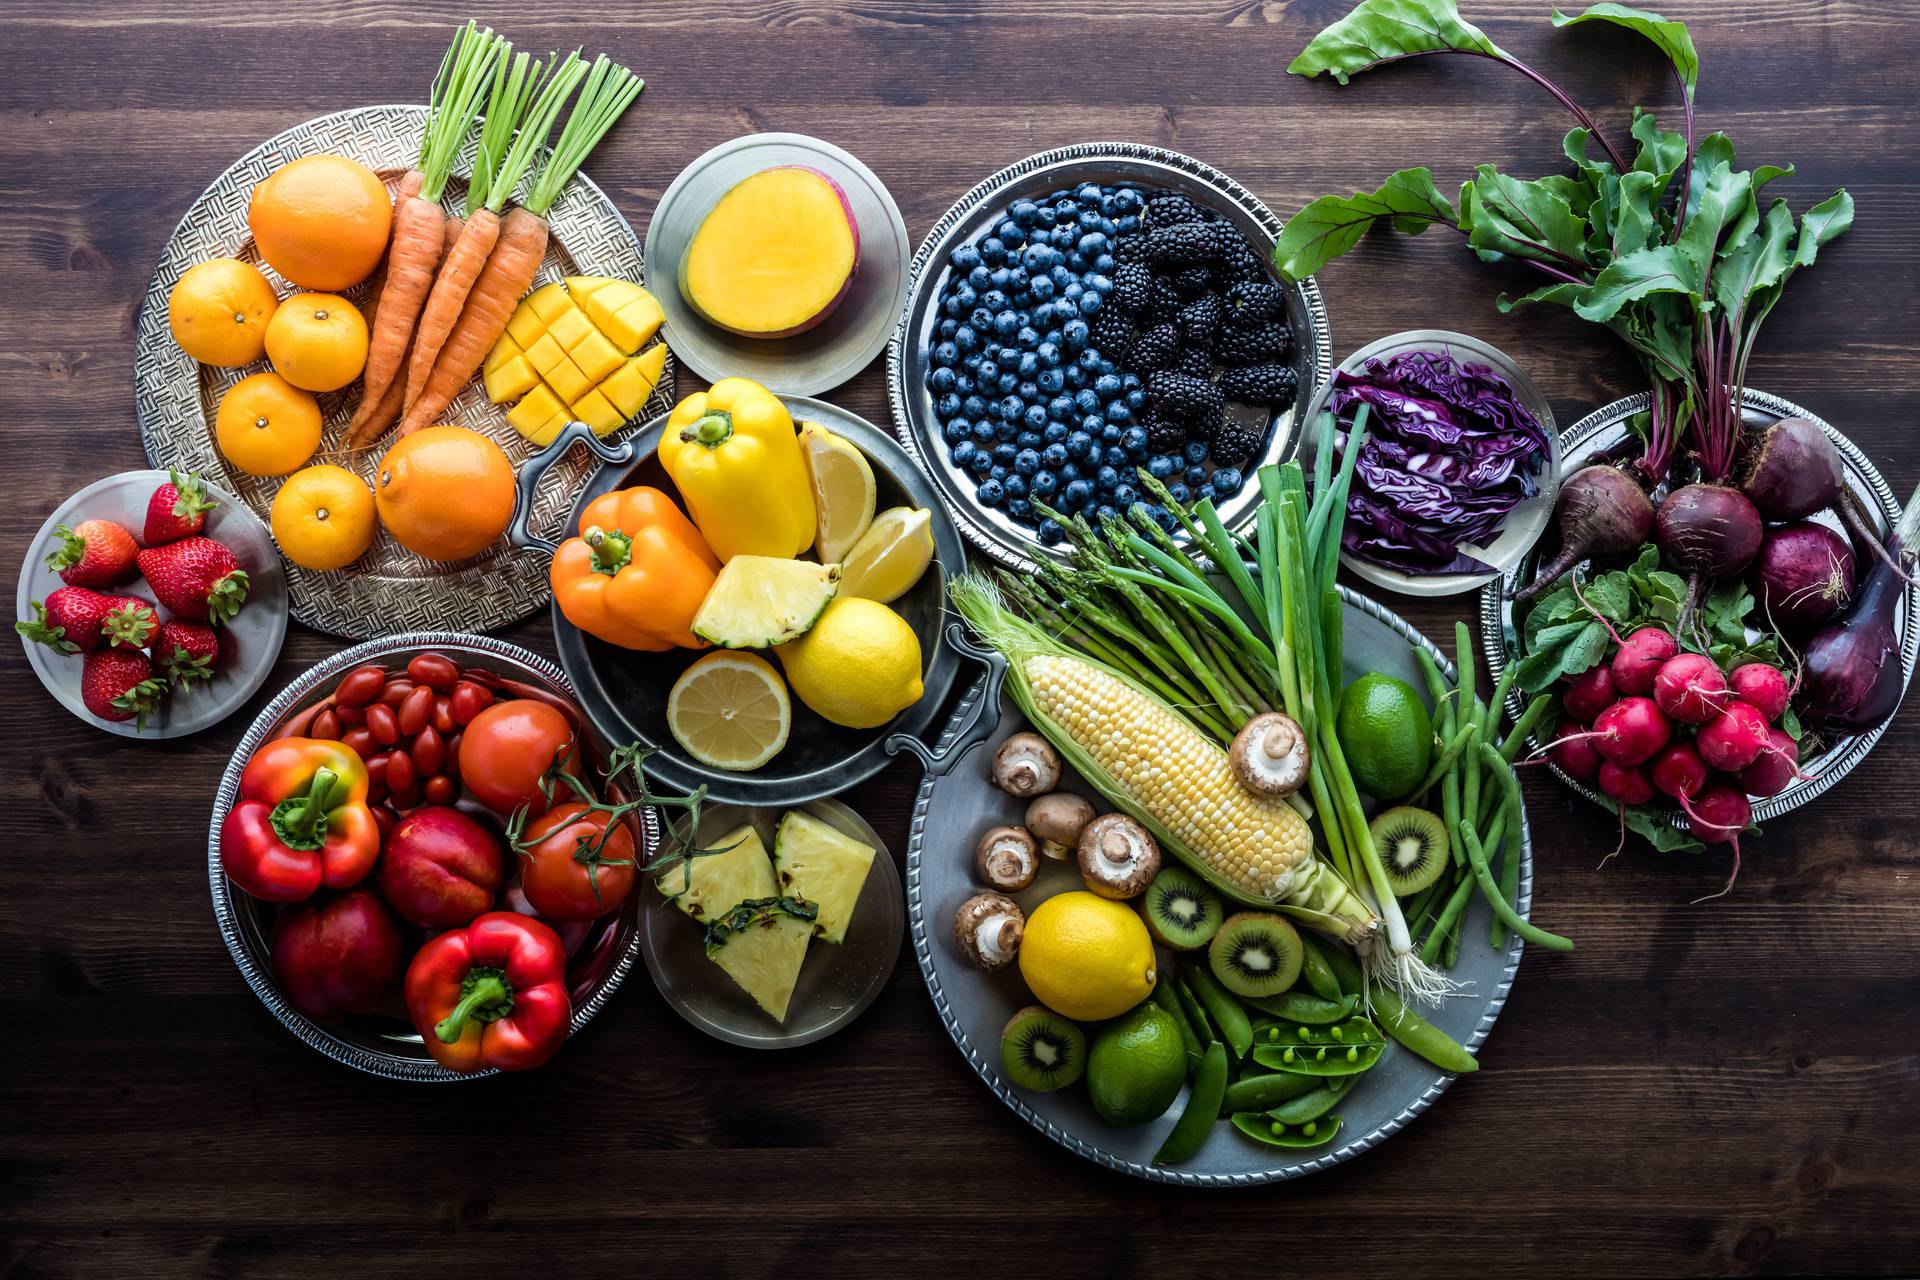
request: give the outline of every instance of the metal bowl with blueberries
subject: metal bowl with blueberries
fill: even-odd
[[[1065,558],[1064,516],[1096,522],[1133,512],[1181,536],[1167,503],[1211,498],[1229,529],[1243,526],[1259,503],[1251,473],[1293,452],[1301,412],[1331,375],[1331,342],[1323,302],[1314,281],[1282,281],[1268,264],[1280,223],[1259,200],[1229,177],[1188,156],[1141,144],[1089,143],[1034,155],[984,180],[949,209],[921,244],[912,263],[907,304],[889,348],[889,381],[897,435],[933,481],[964,537],[1004,566],[1030,569],[1037,555]]]

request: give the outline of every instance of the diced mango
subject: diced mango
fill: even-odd
[[[648,345],[663,325],[665,315],[652,295],[638,284],[604,277],[574,276],[534,291],[520,304],[483,366],[488,394],[497,404],[519,399],[507,416],[511,425],[536,445],[548,444],[570,420],[584,421],[598,434],[606,435],[639,416],[663,375],[667,349],[663,344]]]
[[[508,414],[508,423],[530,438],[534,430],[556,414],[564,414],[567,408],[555,393],[545,385],[539,385],[528,393]]]
[[[664,320],[664,313],[654,298],[636,287],[633,294],[618,293],[610,288],[600,290],[583,301],[583,308],[595,325],[628,356],[638,352],[657,332]]]
[[[544,377],[552,369],[566,360],[566,353],[559,343],[549,333],[542,333],[538,338],[526,347],[526,353],[534,368]]]
[[[571,351],[589,335],[596,332],[592,321],[569,299],[565,308],[552,317],[548,326],[548,332],[564,349]]]
[[[519,399],[540,385],[540,376],[526,356],[515,347],[505,360],[496,364],[490,356],[488,366],[484,371],[484,383],[490,402],[499,404]]]
[[[628,419],[597,389],[589,391],[573,402],[571,406],[573,417],[588,424],[599,435],[605,435],[621,426]]]
[[[589,391],[594,384],[594,380],[589,377],[569,358],[563,357],[561,361],[551,369],[542,372],[544,381],[563,401],[570,402]]]
[[[522,349],[529,347],[545,329],[544,313],[553,297],[564,297],[564,287],[556,283],[537,289],[519,304],[509,322],[507,331]]]
[[[530,294],[523,304],[538,317],[549,325],[564,312],[573,308],[564,283],[558,282],[543,287]]]
[[[597,389],[608,398],[625,419],[631,419],[639,414],[650,397],[662,374],[667,350],[664,344],[659,344],[628,360],[604,380]]]
[[[569,349],[570,359],[590,381],[596,383],[602,380],[621,364],[627,354],[619,349],[596,329],[588,333],[580,342]]]

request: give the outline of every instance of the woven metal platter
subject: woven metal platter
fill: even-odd
[[[234,383],[266,365],[227,370],[199,364],[179,348],[169,333],[166,299],[185,270],[212,257],[235,257],[260,267],[283,297],[298,291],[261,262],[246,223],[253,188],[285,162],[310,154],[335,154],[359,160],[393,186],[416,158],[428,111],[417,105],[366,106],[321,117],[279,134],[245,155],[215,181],[187,211],[162,253],[138,318],[135,366],[136,405],[144,448],[154,467],[199,471],[236,494],[265,522],[281,479],[246,475],[228,466],[214,443],[212,424],[219,400]],[[537,611],[549,597],[545,559],[499,540],[476,558],[454,563],[432,563],[409,552],[382,529],[368,555],[345,569],[322,573],[286,564],[292,617],[308,626],[349,638],[367,638],[422,629],[480,631],[502,627]],[[571,274],[603,275],[644,283],[640,241],[606,194],[585,176],[575,175],[549,213],[552,236],[536,282],[541,285]],[[313,460],[346,466],[371,482],[392,435],[361,450],[342,451],[346,422],[360,399],[359,382],[319,397],[325,426],[321,451]],[[444,418],[493,438],[517,467],[535,448],[506,422],[504,407],[492,405],[476,378],[451,404]],[[591,466],[578,455],[556,466],[534,509],[534,528],[556,534]],[[443,200],[451,211],[463,203],[478,131],[457,160]],[[670,355],[662,379],[635,422],[647,421],[672,407],[674,366]],[[368,290],[364,283],[344,295],[364,307]]]
[[[1871,511],[1881,513],[1883,533],[1899,519],[1901,507],[1894,493],[1863,451],[1824,419],[1783,398],[1750,390],[1744,393],[1743,416],[1749,427],[1760,428],[1786,417],[1805,418],[1819,426],[1833,442],[1841,457],[1845,480]],[[1777,795],[1753,801],[1753,820],[1761,823],[1804,805],[1827,791],[1864,759],[1886,729],[1886,721],[1866,732],[1834,739],[1800,761],[1800,775]],[[1524,609],[1514,604],[1511,595],[1531,579],[1540,559],[1537,553],[1523,558],[1513,571],[1489,584],[1482,593],[1480,635],[1491,679],[1497,678],[1508,659],[1519,655]],[[1560,451],[1562,479],[1627,439],[1630,418],[1648,408],[1650,396],[1643,393],[1611,403],[1582,418],[1563,434]],[[1908,586],[1894,618],[1903,669],[1902,689],[1911,682],[1920,652],[1920,586]],[[1616,806],[1596,789],[1572,778],[1548,759],[1548,766],[1560,781],[1612,813]],[[1528,695],[1516,689],[1509,701],[1508,714],[1518,716]],[[1685,818],[1675,809],[1662,811],[1667,823],[1683,827]],[[1856,565],[1862,580],[1871,567],[1871,560]],[[1820,522],[1839,526],[1822,515]]]
[[[1132,1128],[1115,1128],[1097,1116],[1080,1086],[1039,1094],[1014,1087],[1001,1068],[999,1042],[1006,1019],[1032,1001],[1017,971],[986,974],[964,961],[953,939],[951,923],[958,906],[981,888],[972,879],[973,844],[989,826],[1021,822],[1025,805],[993,787],[986,773],[993,748],[1027,724],[1015,704],[988,678],[968,691],[939,747],[944,753],[983,697],[1000,704],[999,724],[984,744],[956,755],[948,772],[927,774],[919,787],[906,858],[908,918],[914,953],[940,1017],[968,1064],[1014,1113],[1054,1142],[1106,1168],[1151,1181],[1198,1187],[1242,1187],[1287,1180],[1328,1169],[1383,1142],[1428,1108],[1456,1079],[1394,1043],[1339,1107],[1344,1123],[1336,1144],[1288,1157],[1287,1152],[1255,1143],[1226,1124],[1216,1124],[1195,1158],[1176,1167],[1155,1166],[1151,1160],[1185,1105],[1186,1090],[1160,1119]],[[1423,1014],[1476,1055],[1493,1027],[1515,979],[1524,945],[1514,934],[1499,951],[1488,945],[1490,909],[1476,894],[1464,916],[1461,953],[1451,975],[1466,985],[1458,996]],[[1417,644],[1451,680],[1456,674],[1447,657],[1395,613],[1342,587],[1345,611],[1344,679],[1379,670],[1424,687],[1412,653]],[[1083,887],[1072,864],[1045,860],[1035,884],[1014,897],[1027,912],[1053,893]],[[1533,877],[1530,833],[1523,841],[1517,909],[1529,915]],[[1092,794],[1069,767],[1061,790]]]
[[[964,537],[978,549],[1010,569],[1030,570],[1038,554],[1065,561],[1067,545],[1043,546],[1032,529],[975,500],[976,481],[951,463],[925,380],[939,320],[939,295],[950,273],[949,258],[953,249],[982,237],[1013,201],[1088,182],[1181,192],[1225,218],[1263,258],[1269,257],[1282,224],[1258,197],[1227,175],[1192,157],[1147,144],[1093,141],[1035,154],[986,178],[960,198],[930,230],[912,259],[906,305],[888,348],[888,382],[896,435],[930,477]],[[1244,467],[1245,475],[1292,455],[1302,411],[1332,374],[1331,335],[1325,305],[1315,281],[1283,282],[1286,319],[1295,334],[1287,361],[1297,376],[1298,392],[1293,406],[1277,411],[1229,404],[1229,415],[1266,430],[1266,447]],[[1257,486],[1250,484],[1217,506],[1228,528],[1242,528],[1260,504]]]

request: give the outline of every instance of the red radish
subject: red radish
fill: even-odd
[[[1710,776],[1709,768],[1697,749],[1689,742],[1682,740],[1671,743],[1651,761],[1650,774],[1653,785],[1666,795],[1674,797],[1697,795],[1708,783]]]
[[[1826,431],[1809,419],[1795,417],[1778,420],[1759,440],[1741,486],[1752,503],[1765,518],[1776,521],[1799,520],[1827,511],[1837,515],[1857,545],[1872,547],[1886,565],[1907,576],[1895,559],[1896,553],[1883,545],[1872,515],[1846,481],[1842,459]]]
[[[1552,762],[1576,781],[1590,783],[1594,781],[1601,762],[1585,727],[1577,724],[1564,727],[1561,734],[1549,747]]]
[[[1779,669],[1762,662],[1750,662],[1736,666],[1728,676],[1728,683],[1733,694],[1756,707],[1769,723],[1777,721],[1786,709],[1791,694],[1787,678]]]
[[[1731,845],[1734,856],[1733,868],[1726,885],[1720,892],[1708,897],[1719,897],[1730,891],[1739,872],[1740,856],[1738,837],[1751,823],[1751,807],[1745,795],[1723,783],[1715,783],[1693,798],[1679,797],[1680,803],[1687,816],[1689,829],[1695,837],[1709,845],[1725,843]]]
[[[1562,545],[1559,554],[1538,572],[1531,584],[1516,593],[1516,599],[1525,603],[1585,559],[1625,556],[1633,552],[1646,540],[1654,521],[1654,510],[1644,488],[1616,466],[1597,463],[1583,468],[1563,482],[1557,501],[1556,516]]]
[[[1690,724],[1702,724],[1718,713],[1731,695],[1725,677],[1711,659],[1701,654],[1688,652],[1676,655],[1661,667],[1655,678],[1653,696],[1663,712],[1675,721]]]
[[[1852,549],[1845,539],[1826,526],[1810,523],[1785,525],[1768,533],[1753,571],[1754,589],[1761,608],[1760,616],[1779,626],[1812,626],[1825,621],[1846,605],[1855,587],[1855,563]]]
[[[1675,629],[1686,635],[1695,608],[1711,583],[1743,571],[1760,551],[1764,532],[1761,518],[1753,503],[1740,491],[1721,485],[1695,483],[1673,491],[1661,503],[1655,518],[1655,538],[1667,562],[1688,575],[1690,586]]]
[[[1615,703],[1596,718],[1593,728],[1595,749],[1604,759],[1619,765],[1631,767],[1645,762],[1667,744],[1671,735],[1671,726],[1667,717],[1650,697],[1629,697]]]
[[[1570,716],[1583,723],[1591,723],[1606,709],[1615,702],[1617,695],[1608,665],[1602,663],[1577,676],[1572,677],[1562,699],[1563,706]]]
[[[1648,626],[1635,631],[1625,639],[1611,663],[1612,686],[1622,695],[1644,696],[1653,694],[1654,679],[1660,667],[1678,653],[1678,644],[1670,633],[1658,626]]]
[[[1700,728],[1696,736],[1696,746],[1702,758],[1713,768],[1728,773],[1737,773],[1750,765],[1769,744],[1769,727],[1762,713],[1751,703],[1734,699],[1722,713]]]
[[[1740,773],[1740,784],[1749,795],[1764,798],[1778,794],[1799,776],[1797,743],[1781,729],[1770,729],[1768,746]]]
[[[1654,799],[1656,791],[1646,769],[1640,766],[1623,766],[1610,761],[1602,761],[1597,772],[1597,784],[1602,793],[1619,804],[1629,806],[1647,804]]]

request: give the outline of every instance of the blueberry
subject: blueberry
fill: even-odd
[[[1099,376],[1106,376],[1114,374],[1117,367],[1112,359],[1101,353],[1101,357],[1096,371]]]
[[[1144,206],[1144,197],[1137,188],[1121,187],[1114,195],[1113,204],[1115,211],[1120,214],[1140,211]]]
[[[1086,470],[1076,461],[1069,461],[1058,469],[1061,480],[1067,482],[1082,478],[1086,474]]]
[[[931,354],[931,360],[936,367],[951,366],[960,358],[960,353],[957,342],[951,341],[945,341],[936,344]],[[960,332],[971,332],[964,329]]]
[[[1101,465],[1095,473],[1095,484],[1097,489],[1104,493],[1112,491],[1120,482],[1119,470],[1111,466]]]
[[[1084,275],[1088,269],[1089,261],[1085,256],[1076,250],[1067,256],[1067,266],[1078,275]]]
[[[976,447],[967,465],[968,471],[976,476],[984,476],[988,474],[993,464],[989,452]]]
[[[1007,485],[1009,494],[1004,508],[1010,517],[1022,521],[1027,521],[1031,519],[1032,511],[1032,504],[1024,496],[1012,494],[1011,487],[1015,480],[1008,480]]]
[[[1163,481],[1174,475],[1180,468],[1176,459],[1169,455],[1162,454],[1151,457],[1147,465],[1147,469],[1152,476]]]
[[[949,341],[957,331],[959,322],[955,319],[949,318],[940,321],[936,331],[937,340]]]
[[[1004,290],[1011,279],[1009,268],[1003,265],[995,268],[989,274],[989,285],[990,289]]]
[[[1102,232],[1090,232],[1079,239],[1076,244],[1076,251],[1089,258],[1096,257],[1106,252],[1108,245],[1108,237]]]
[[[1010,433],[1004,438],[1002,443],[996,444],[990,452],[996,464],[1010,467],[1018,452],[1017,447],[1011,443],[1012,434]]]
[[[1093,271],[1101,275],[1111,277],[1118,264],[1111,253],[1102,253],[1094,259],[1092,265]]]
[[[1028,429],[1023,429],[1015,436],[1015,443],[1021,450],[1036,450],[1042,445],[1042,438],[1039,432]]]
[[[1048,471],[1055,471],[1068,464],[1069,452],[1064,442],[1056,441],[1048,443],[1041,453],[1040,463]]]
[[[1209,482],[1216,496],[1230,496],[1239,491],[1243,484],[1243,476],[1238,469],[1230,466],[1218,468],[1213,472]]]
[[[1041,341],[1040,333],[1029,323],[1023,320],[1014,337],[1015,345],[1024,352],[1031,352],[1037,349]]]
[[[1053,206],[1057,219],[1066,221],[1070,221],[1077,217],[1079,209],[1078,202],[1070,196],[1063,193],[1060,197],[1055,200]]]
[[[1040,471],[1029,479],[1028,485],[1031,496],[1043,500],[1053,495],[1059,484],[1058,476],[1053,471]]]
[[[1129,460],[1126,450],[1117,445],[1112,445],[1105,448],[1102,453],[1101,460],[1104,464],[1118,468],[1125,468],[1129,466]]]
[[[936,394],[952,390],[956,375],[954,370],[946,365],[932,369],[927,378],[927,387]]]
[[[950,453],[950,458],[955,465],[962,468],[968,467],[977,450],[971,442],[963,441],[955,444]]]
[[[1080,430],[1097,440],[1101,439],[1108,425],[1102,416],[1095,414],[1090,414],[1082,418],[1080,425]]]
[[[1037,403],[1029,403],[1021,414],[1021,422],[1027,427],[1037,432],[1042,430],[1048,425],[1048,414],[1045,406]]]
[[[994,438],[994,424],[991,420],[983,418],[974,421],[971,434],[974,441],[982,445],[990,444]]]
[[[977,487],[975,497],[984,505],[990,507],[998,506],[1004,499],[1005,495],[1003,485],[998,479],[988,478]]]
[[[1071,432],[1065,445],[1069,455],[1076,458],[1087,458],[1097,450],[1097,443],[1094,436],[1083,430]]]
[[[1065,219],[1048,233],[1049,243],[1057,249],[1063,251],[1071,247],[1077,239],[1079,232],[1076,223],[1070,219]]]
[[[980,242],[979,248],[982,261],[990,267],[999,265],[1005,261],[1007,254],[1007,247],[1002,241],[995,237],[989,237]]]
[[[1028,286],[1029,296],[1037,302],[1046,303],[1053,297],[1057,286],[1050,276],[1044,275],[1035,275],[1030,278]]]
[[[946,317],[952,318],[961,316],[969,308],[962,305],[956,296],[950,295],[941,302],[941,308]]]
[[[1020,411],[1020,407],[1016,401],[1011,410],[1011,414],[1002,421],[996,424],[994,428],[994,437],[997,441],[1008,442],[1012,440],[1017,436],[1019,428],[1018,423],[1015,418]]]
[[[1008,268],[1007,289],[1016,299],[1024,298],[1030,283],[1030,276],[1028,270],[1022,265],[1015,264]]]
[[[1060,392],[1064,386],[1064,377],[1061,370],[1056,367],[1050,367],[1042,370],[1036,377],[1036,385],[1041,393],[1051,396]]]
[[[1015,335],[1019,328],[1018,314],[1010,310],[1003,310],[996,315],[992,331],[1000,338],[1009,339]]]
[[[1098,273],[1088,274],[1084,282],[1088,290],[1103,295],[1111,292],[1113,285],[1112,280],[1104,274]]]
[[[1036,382],[1027,378],[1022,378],[1015,387],[1014,394],[1030,406],[1038,401],[1040,393]]]
[[[1143,455],[1148,445],[1148,434],[1144,428],[1136,425],[1128,427],[1124,430],[1120,443],[1130,454]]]
[[[1073,310],[1071,314],[1077,314],[1077,308],[1078,299],[1086,292],[1085,287],[1078,279],[1074,279],[1061,290],[1061,297],[1065,303],[1073,304]]]
[[[981,342],[980,334],[971,323],[957,328],[953,340],[955,347],[962,353],[969,353],[979,349]]]
[[[1084,479],[1076,479],[1067,484],[1062,494],[1063,500],[1068,506],[1075,507],[1082,505],[1092,497],[1094,492],[1094,484]]]
[[[977,394],[967,395],[962,404],[962,413],[969,418],[977,419],[986,415],[989,410],[987,401]]]
[[[1028,479],[1016,471],[1001,478],[1009,496],[1023,498],[1027,496],[1029,489]]]
[[[1183,479],[1188,485],[1196,488],[1204,484],[1206,479],[1206,473],[1204,467],[1197,465],[1191,465],[1182,472]]]
[[[1115,233],[1120,236],[1132,235],[1139,230],[1140,223],[1137,215],[1127,214],[1115,220]]]
[[[984,307],[977,307],[968,315],[966,324],[977,332],[983,332],[991,328],[993,317],[993,313]]]
[[[1034,225],[1038,212],[1038,206],[1032,201],[1025,199],[1013,202],[1008,211],[1008,215],[1016,225],[1024,228]]]
[[[957,416],[961,412],[962,398],[954,392],[947,392],[937,397],[934,406],[936,415],[942,418],[949,418]]]
[[[982,258],[979,248],[971,244],[966,244],[955,249],[950,256],[950,264],[956,272],[967,272],[981,264]]]
[[[1096,207],[1082,210],[1077,219],[1079,231],[1084,232],[1098,230],[1103,226],[1104,220]]]
[[[1000,370],[997,364],[990,359],[983,359],[973,369],[978,382],[984,387],[992,383],[999,375]]]
[[[1004,369],[1016,366],[1021,353],[1017,347],[1006,345],[996,345],[991,353],[993,359]]]
[[[1207,446],[1203,441],[1191,440],[1184,447],[1183,454],[1185,462],[1189,465],[1196,465],[1205,461],[1207,456]]]
[[[1102,401],[1111,401],[1123,395],[1123,387],[1122,380],[1116,374],[1108,373],[1096,378],[1092,388]]]
[[[1050,518],[1042,520],[1037,528],[1037,537],[1043,545],[1056,545],[1062,541],[1064,534],[1061,524]]]
[[[995,237],[1008,246],[1017,246],[1023,244],[1026,238],[1026,232],[1019,224],[1009,218],[999,223],[995,229]]]
[[[1099,434],[1103,444],[1111,445],[1120,444],[1123,436],[1123,429],[1110,423],[1103,426]]]
[[[1024,476],[1031,476],[1040,469],[1041,459],[1038,452],[1030,448],[1026,448],[1017,452],[1013,459],[1012,464],[1017,473]]]
[[[1065,370],[1066,383],[1068,387],[1076,391],[1089,385],[1091,380],[1087,371],[1077,363]]]
[[[1001,373],[996,381],[997,389],[1004,394],[1010,394],[1014,392],[1019,383],[1018,375],[1014,371],[1008,370]]]
[[[965,397],[971,397],[976,390],[976,381],[972,374],[965,372],[956,373],[954,390]],[[975,416],[971,412],[968,416]]]
[[[1043,240],[1037,238],[1022,250],[1021,259],[1023,266],[1027,269],[1030,278],[1053,267],[1057,258],[1056,251]]]
[[[1167,486],[1169,498],[1177,504],[1184,505],[1191,499],[1190,490],[1184,482],[1174,481]]]
[[[980,296],[980,306],[992,313],[996,318],[1010,307],[1010,301],[1004,292],[997,287],[988,290]]]
[[[970,270],[966,278],[967,286],[977,291],[983,291],[991,286],[991,270],[984,265],[979,265]]]
[[[1096,391],[1090,387],[1076,393],[1074,397],[1074,405],[1084,414],[1097,414],[1101,407],[1101,401]]]
[[[1062,333],[1067,349],[1078,352],[1085,348],[1090,336],[1090,328],[1083,320],[1075,319],[1068,322],[1063,328]]]
[[[943,437],[951,445],[956,445],[965,441],[970,437],[972,429],[972,422],[964,417],[954,417],[946,422],[943,428]]]
[[[1104,301],[1104,295],[1093,288],[1087,288],[1077,300],[1079,312],[1084,316],[1092,316],[1100,310]]]
[[[1070,432],[1070,428],[1063,422],[1049,421],[1042,431],[1042,439],[1045,444],[1063,444]]]
[[[1044,341],[1038,345],[1035,353],[1040,363],[1045,366],[1050,368],[1058,366],[1063,358],[1063,353],[1058,345],[1052,342]]]
[[[1134,416],[1133,411],[1129,408],[1124,399],[1108,403],[1103,412],[1110,422],[1125,426],[1131,423]]]
[[[1010,470],[1004,465],[995,464],[989,468],[988,477],[997,482],[1003,482],[1010,477]]]
[[[1083,203],[1098,204],[1104,194],[1098,185],[1090,182],[1082,185],[1074,192],[1075,197]]]
[[[1108,503],[1100,503],[1094,511],[1094,517],[1096,521],[1102,524],[1118,518],[1119,512],[1116,507]]]
[[[1072,398],[1063,394],[1055,396],[1048,404],[1048,411],[1051,418],[1059,422],[1068,422],[1074,414],[1075,406]]]
[[[1088,347],[1081,350],[1077,360],[1077,367],[1083,370],[1092,379],[1105,372],[1111,372],[1111,363],[1095,348]]]
[[[1056,265],[1049,270],[1048,277],[1058,289],[1064,291],[1069,284],[1075,283],[1075,279],[1072,273],[1063,265]]]

